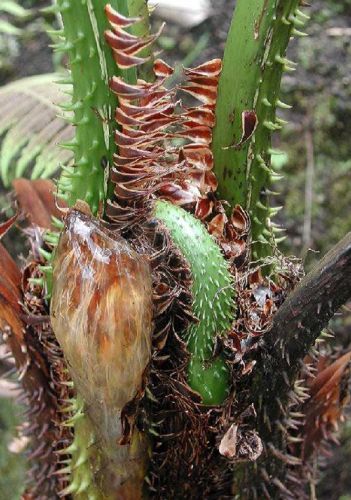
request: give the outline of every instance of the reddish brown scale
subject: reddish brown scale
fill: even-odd
[[[146,202],[155,197],[167,199],[177,204],[195,207],[202,199],[206,200],[209,194],[217,188],[217,183],[211,171],[213,167],[213,160],[210,148],[214,118],[213,106],[216,98],[218,79],[221,68],[221,60],[215,60],[190,70],[184,70],[187,81],[187,85],[181,89],[197,97],[205,104],[197,107],[186,108],[175,99],[176,89],[168,90],[164,87],[165,80],[173,73],[173,69],[158,58],[154,63],[155,82],[150,84],[138,80],[136,85],[127,84],[120,78],[112,78],[111,89],[118,95],[120,106],[116,112],[116,120],[121,129],[116,134],[116,142],[119,147],[119,152],[115,159],[115,171],[112,178],[116,184],[114,204],[122,208],[129,206],[142,212]],[[116,25],[114,12],[109,8],[106,13],[113,29],[105,36],[113,49],[119,49],[119,58],[137,54],[158,37],[159,33],[138,42],[123,31],[124,25]],[[171,147],[174,138],[184,138],[185,142],[183,146]],[[119,211],[113,211],[108,207],[107,212],[117,222],[116,215]],[[165,141],[169,146],[166,154],[164,148]],[[135,178],[132,174],[131,169],[135,171]],[[129,224],[136,222],[131,219]],[[210,202],[207,207],[213,207]]]
[[[258,124],[258,120],[255,111],[249,111],[247,110],[242,112],[242,136],[239,142],[230,145],[225,149],[231,148],[238,149],[246,142],[251,138],[254,133],[256,129]]]
[[[128,27],[137,22],[141,20],[141,19],[137,17],[133,18],[126,17],[114,10],[109,3],[105,7],[105,12],[108,19],[111,24],[117,28],[123,28]]]
[[[306,463],[313,454],[329,440],[333,440],[333,436],[338,429],[339,422],[343,422],[343,411],[346,405],[349,401],[349,389],[351,352],[348,352],[333,361],[329,356],[320,356],[316,362],[311,361],[314,368],[314,374],[307,377],[306,384],[309,390],[310,397],[303,406],[303,411],[305,415],[305,422],[301,433],[303,437],[301,449],[301,457]]]
[[[33,262],[26,268],[22,278],[20,272],[3,247],[0,247],[2,276],[0,295],[0,329],[3,340],[14,357],[20,382],[24,392],[21,400],[28,408],[24,415],[25,420],[21,432],[31,440],[26,452],[31,465],[27,473],[29,485],[25,493],[41,500],[53,497],[66,486],[65,480],[53,474],[59,469],[59,459],[55,451],[68,444],[71,438],[69,431],[61,425],[63,420],[60,410],[63,401],[69,398],[67,386],[61,384],[67,380],[61,352],[53,336],[48,319],[48,313],[41,288],[30,284],[28,279],[42,274],[38,271],[38,263]]]

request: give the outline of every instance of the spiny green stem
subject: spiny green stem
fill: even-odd
[[[253,222],[254,258],[262,257],[271,253],[274,232],[270,225],[270,216],[274,214],[266,199],[262,200],[262,194],[274,173],[271,168],[271,134],[282,127],[282,121],[276,118],[276,107],[287,107],[278,100],[283,71],[293,70],[295,65],[285,58],[286,49],[291,35],[303,35],[295,29],[303,23],[298,10],[299,0],[253,0],[249,3],[245,0],[238,0],[227,41],[224,57],[222,74],[220,78],[216,112],[216,126],[214,131],[213,148],[215,163],[215,170],[219,183],[219,194],[232,204],[239,203],[249,210]],[[240,141],[242,130],[242,111],[255,110],[258,120],[258,125],[253,138],[237,148],[223,149]]]
[[[72,417],[65,424],[74,428],[74,441],[62,453],[71,455],[71,460],[61,471],[62,474],[66,474],[70,476],[70,485],[60,494],[72,495],[74,499],[81,500],[85,499],[92,500],[102,500],[104,497],[98,490],[94,482],[94,471],[92,465],[92,460],[95,453],[94,446],[94,435],[90,419],[84,415],[84,402],[79,396],[71,402]]]
[[[254,140],[249,150],[248,161],[248,174],[252,180],[248,193],[247,206],[251,216],[253,241],[257,242],[253,248],[253,257],[258,258],[270,253],[270,247],[274,242],[274,227],[271,226],[270,219],[276,212],[276,208],[269,208],[269,196],[266,196],[264,190],[277,175],[271,167],[271,140],[272,132],[281,129],[285,122],[275,115],[278,108],[288,108],[289,106],[279,100],[279,96],[282,76],[285,71],[292,71],[296,68],[294,63],[286,59],[285,54],[291,35],[296,31],[294,27],[300,23],[295,13],[300,0],[289,0],[278,4],[272,31],[270,44],[257,100],[256,111],[259,121]]]
[[[192,276],[193,310],[199,321],[191,326],[187,333],[188,348],[192,356],[188,369],[189,385],[201,395],[205,404],[217,405],[223,403],[230,390],[229,371],[222,355],[214,356],[214,347],[217,336],[226,334],[230,327],[234,311],[234,292],[232,280],[227,264],[216,243],[203,224],[183,209],[164,201],[157,201],[154,210],[156,218],[160,219],[169,231],[173,241],[189,264]]]
[[[255,96],[258,90],[261,73],[261,65],[265,57],[265,48],[268,42],[274,15],[275,0],[253,0],[249,3],[245,0],[238,0],[233,17],[225,48],[222,73],[220,77],[216,110],[216,125],[214,131],[213,144],[212,148],[215,160],[215,170],[219,183],[220,196],[223,197],[233,205],[237,203],[245,206],[249,189],[247,174],[247,161],[248,143],[240,149],[222,149],[232,144],[240,141],[242,127],[242,112],[246,110],[253,110],[255,106]]]
[[[104,31],[108,28],[104,8],[106,3],[98,0],[57,0],[57,7],[62,16],[64,26],[63,31],[64,41],[55,48],[67,53],[69,57],[71,76],[70,82],[73,86],[72,104],[63,109],[73,113],[72,123],[77,127],[75,137],[70,143],[63,146],[74,150],[75,166],[62,174],[59,184],[60,190],[71,206],[77,199],[81,199],[89,203],[94,214],[98,211],[106,196],[107,161],[110,161],[114,150],[113,135],[113,111],[117,105],[115,96],[109,91],[108,82],[112,75],[116,74],[117,70],[111,51],[104,39]],[[128,15],[128,4],[126,0],[112,0],[111,5],[123,14]],[[128,82],[134,82],[136,77],[134,70],[128,70],[122,73]]]

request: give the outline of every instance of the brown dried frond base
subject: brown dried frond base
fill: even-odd
[[[61,350],[55,338],[50,325],[49,310],[43,286],[43,274],[39,266],[45,264],[38,251],[42,243],[43,229],[33,225],[25,231],[30,238],[32,251],[23,270],[20,269],[0,243],[0,265],[1,269],[0,292],[0,341],[14,361],[14,367],[8,375],[17,379],[21,392],[18,400],[25,408],[20,434],[29,438],[29,444],[26,453],[29,465],[26,481],[26,488],[23,498],[33,498],[40,500],[57,497],[57,493],[67,485],[67,479],[61,475],[57,475],[61,460],[68,459],[68,456],[57,455],[58,451],[66,447],[72,440],[69,428],[62,425],[67,416],[62,410],[71,396],[70,381]],[[46,199],[52,196],[52,185],[47,182],[34,187],[42,189]],[[50,220],[49,208],[47,217],[38,221],[44,224]],[[38,209],[38,198],[32,198],[33,203]],[[25,203],[20,200],[21,210],[25,208]],[[33,213],[44,215],[39,209]],[[22,192],[30,181],[25,181]]]
[[[28,349],[32,356],[31,363],[35,362],[35,357],[41,357],[41,369],[45,377],[46,388],[37,387],[27,400],[28,409],[24,416],[28,421],[23,428],[23,433],[30,438],[30,451],[28,451],[28,459],[31,466],[28,472],[30,487],[26,490],[39,499],[53,498],[68,485],[69,478],[57,473],[68,458],[68,454],[63,456],[60,452],[72,442],[73,438],[70,427],[63,425],[70,414],[64,411],[73,395],[71,385],[71,381],[63,355],[62,350],[55,337],[50,323],[48,304],[45,298],[45,291],[42,287],[31,282],[30,278],[42,278],[42,273],[39,269],[39,265],[44,263],[32,261],[24,269],[22,277],[23,308],[27,325],[25,338]]]

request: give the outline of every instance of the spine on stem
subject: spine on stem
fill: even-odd
[[[278,180],[277,173],[273,171],[271,164],[272,149],[271,144],[272,133],[282,128],[284,121],[277,116],[277,109],[290,107],[279,99],[281,81],[284,71],[294,71],[296,64],[286,59],[286,51],[291,36],[305,36],[300,29],[308,17],[298,9],[299,0],[253,0],[249,6],[245,0],[238,0],[229,34],[225,51],[216,109],[216,126],[214,132],[213,150],[215,159],[215,170],[219,183],[219,194],[232,204],[239,203],[246,207],[250,213],[252,222],[253,248],[253,257],[258,258],[270,255],[276,242],[273,234],[281,228],[275,228],[270,219],[278,209],[269,205],[270,192],[268,188],[272,180]],[[255,126],[250,128],[249,118],[255,117]]]

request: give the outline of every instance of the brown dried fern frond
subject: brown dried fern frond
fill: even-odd
[[[59,456],[57,452],[68,445],[71,440],[70,430],[62,424],[66,417],[62,411],[71,396],[70,381],[61,350],[51,329],[48,306],[44,290],[37,280],[41,281],[43,276],[40,266],[45,263],[37,250],[29,257],[24,268],[20,269],[10,256],[3,245],[0,245],[0,340],[8,354],[13,356],[16,368],[14,375],[22,392],[19,399],[25,407],[24,419],[20,433],[28,438],[29,444],[26,452],[30,465],[27,475],[27,486],[25,495],[38,499],[52,498],[66,486],[66,480],[56,473],[64,456]],[[46,212],[41,213],[41,202],[38,193],[36,198],[31,199],[30,207],[37,206],[33,211],[34,221],[41,223],[41,227],[31,232],[41,234],[43,228],[47,227],[45,218]],[[40,185],[31,189],[32,194],[40,192],[44,200],[52,198],[47,209],[54,204],[52,192],[53,184],[48,181],[40,181]],[[27,189],[29,180],[23,184],[17,184],[17,193]],[[33,249],[43,240],[39,237],[32,242]],[[4,223],[1,228],[2,233],[8,229],[9,223]],[[29,209],[24,201],[22,209]]]

